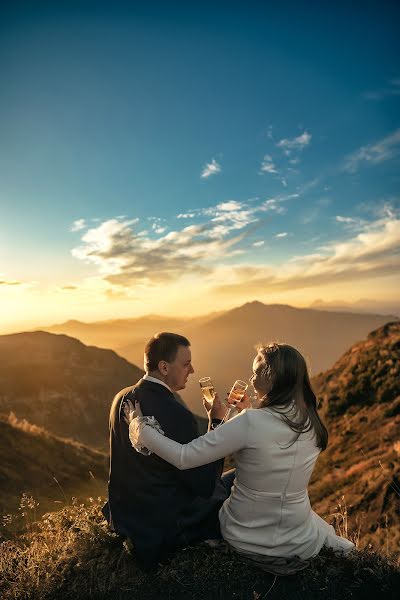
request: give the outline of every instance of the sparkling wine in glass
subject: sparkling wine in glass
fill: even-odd
[[[214,399],[216,394],[215,391],[214,386],[210,377],[205,377],[201,379],[200,378],[199,382],[203,397],[207,402],[212,403]]]
[[[234,404],[235,405],[239,403],[240,403],[243,398],[245,392],[248,387],[247,383],[241,380],[236,380],[233,385],[229,394],[228,399],[229,402]]]

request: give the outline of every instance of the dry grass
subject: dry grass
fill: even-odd
[[[396,587],[400,582],[399,560],[392,556],[387,556],[369,549],[354,553],[347,558],[336,557],[332,552],[322,551],[307,570],[295,576],[276,579],[245,562],[236,554],[226,553],[200,545],[184,549],[157,567],[156,573],[146,573],[140,570],[132,556],[127,553],[118,537],[110,532],[100,510],[102,498],[90,499],[84,504],[75,500],[61,511],[44,515],[40,521],[35,522],[36,501],[25,495],[22,499],[18,518],[26,521],[26,533],[0,545],[0,595],[5,600],[27,599],[82,600],[89,598],[115,599],[184,598],[202,599],[207,598],[245,598],[251,600],[268,597],[305,600],[337,598],[340,585],[340,598],[368,598],[371,592],[376,597],[395,598]],[[354,539],[360,548],[359,532],[350,532],[346,503],[342,500],[335,514],[338,531]]]

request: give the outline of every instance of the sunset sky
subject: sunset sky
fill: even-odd
[[[326,302],[372,300],[379,307],[394,306],[398,300],[400,229],[400,76],[398,30],[400,11],[397,2],[322,3],[296,2],[22,2],[11,0],[0,3],[0,204],[0,333],[72,319],[91,320],[135,316],[149,313],[190,315],[228,308],[253,300],[306,306],[321,298]]]

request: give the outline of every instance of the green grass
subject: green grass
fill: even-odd
[[[263,600],[267,597],[292,600],[376,598],[395,598],[400,585],[399,560],[375,552],[371,549],[355,552],[347,558],[338,557],[328,551],[323,551],[311,563],[309,568],[295,576],[277,578],[261,571],[232,552],[225,552],[202,545],[189,547],[178,552],[151,573],[141,571],[132,555],[125,550],[119,538],[109,531],[100,511],[101,499],[91,500],[85,505],[76,503],[58,512],[48,514],[35,524],[31,520],[35,508],[33,499],[25,498],[25,518],[27,522],[27,532],[25,536],[6,541],[0,547],[0,595],[3,600],[20,599],[84,600],[91,598],[119,600],[178,599],[236,599]]]

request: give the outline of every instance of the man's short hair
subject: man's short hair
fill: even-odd
[[[160,361],[172,362],[175,360],[179,346],[190,346],[190,343],[188,339],[181,335],[167,332],[162,332],[154,335],[147,343],[144,352],[144,366],[147,373],[158,369],[158,365]]]

